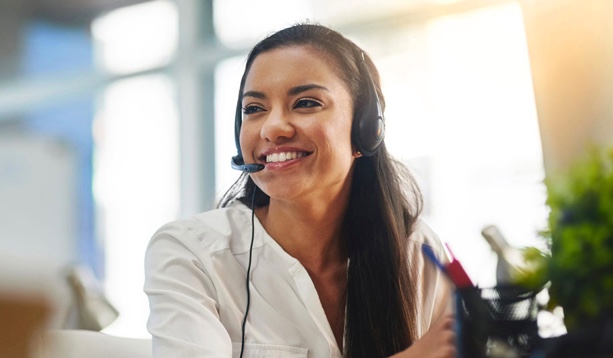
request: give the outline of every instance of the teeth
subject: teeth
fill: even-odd
[[[281,162],[294,159],[303,157],[305,153],[299,152],[284,152],[280,153],[276,153],[270,154],[266,156],[266,160],[268,163],[275,162]]]

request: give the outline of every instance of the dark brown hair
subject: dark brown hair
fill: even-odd
[[[342,235],[346,238],[349,258],[348,277],[346,294],[345,357],[354,358],[363,357],[367,358],[386,357],[409,347],[417,337],[417,314],[416,289],[410,269],[407,240],[413,229],[415,221],[421,210],[421,195],[413,179],[406,168],[390,156],[383,141],[374,156],[358,158],[355,163],[348,206],[342,225]],[[357,45],[332,29],[316,24],[298,24],[275,33],[258,43],[249,54],[238,94],[243,92],[246,77],[254,60],[259,54],[275,49],[293,46],[310,46],[328,57],[353,98],[354,113],[359,113],[370,80],[365,76],[370,75],[383,108],[384,100],[381,92],[379,74],[372,61]],[[238,199],[251,208],[251,198],[256,186],[247,174],[243,174],[224,196],[218,206],[223,207]],[[256,190],[255,207],[268,206],[269,198],[262,190]],[[357,61],[362,61],[364,55],[369,74],[362,73]]]

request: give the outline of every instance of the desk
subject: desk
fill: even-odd
[[[0,291],[0,357],[21,358],[26,358],[31,357],[33,348],[32,344],[35,337],[46,325],[51,313],[51,306],[47,299],[40,295],[30,295],[10,293]]]

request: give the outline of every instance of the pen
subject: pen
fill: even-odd
[[[427,245],[422,245],[422,251],[425,256],[438,268],[449,277],[456,287],[460,288],[475,287],[469,277],[460,263],[455,257],[451,251],[448,244],[445,244],[448,250],[451,255],[451,260],[448,264],[443,264],[437,257],[431,247]]]
[[[463,267],[453,254],[448,244],[446,242],[445,245],[451,257],[451,261],[446,265],[446,270],[447,274],[455,285],[459,288],[463,288],[474,287],[474,285],[469,277],[465,271]]]
[[[431,247],[427,245],[422,245],[422,251],[424,254],[430,261],[434,263],[436,267],[440,269],[441,271],[445,272],[446,270],[445,266],[439,261]]]

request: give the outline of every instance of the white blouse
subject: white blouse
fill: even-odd
[[[146,251],[144,289],[149,299],[151,311],[147,326],[153,337],[153,356],[157,358],[182,357],[190,358],[205,357],[238,357],[241,349],[241,326],[247,300],[245,283],[251,237],[251,210],[243,204],[238,203],[229,207],[201,213],[189,219],[175,221],[165,225],[155,233]],[[245,332],[245,345],[243,357],[338,357],[342,356],[310,276],[300,262],[288,254],[267,233],[256,217],[250,281],[250,306]],[[452,305],[450,286],[432,263],[422,257],[421,245],[430,245],[441,258],[445,257],[439,239],[425,224],[420,223],[409,241],[411,268],[418,271],[418,301],[419,336],[426,332],[433,321]]]

